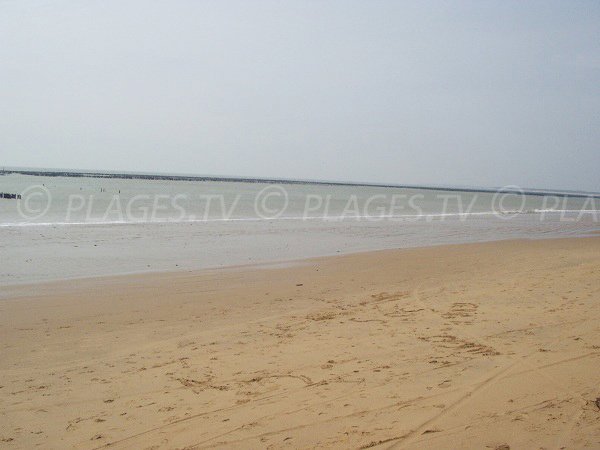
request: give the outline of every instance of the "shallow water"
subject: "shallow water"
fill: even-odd
[[[2,260],[1,285],[58,279],[149,271],[186,270],[280,261],[361,251],[505,239],[580,236],[598,229],[600,199],[509,195],[503,197],[491,193],[374,187],[222,182],[204,182],[48,177],[5,175],[0,178],[0,192],[25,193],[21,201],[0,199],[0,249]]]

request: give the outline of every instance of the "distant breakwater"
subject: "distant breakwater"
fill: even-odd
[[[44,170],[10,169],[0,169],[0,175],[16,174],[33,176],[120,179],[158,180],[162,181],[221,182],[259,183],[268,184],[285,184],[308,185],[361,187],[409,189],[456,192],[489,193],[508,193],[513,192],[519,195],[548,196],[556,196],[580,198],[600,198],[600,193],[587,193],[567,191],[537,190],[528,189],[486,188],[452,187],[370,183],[350,182],[322,181],[264,178],[232,177],[191,175],[178,175],[131,173],[113,173],[84,171]]]
[[[0,198],[5,199],[21,199],[21,194],[5,193],[0,193]]]

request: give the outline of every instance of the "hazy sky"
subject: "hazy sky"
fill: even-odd
[[[600,1],[527,2],[275,1],[58,1],[0,0],[0,165],[123,170],[406,183],[498,186],[513,184],[529,187],[600,190]]]

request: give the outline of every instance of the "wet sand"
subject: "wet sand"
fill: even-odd
[[[4,448],[182,448],[308,448],[312,447],[357,448],[599,448],[600,440],[600,314],[600,238],[499,242],[383,251],[306,260],[296,265],[271,266],[123,276],[5,287],[0,289],[0,446]]]
[[[588,213],[579,220],[571,221],[557,214],[544,217],[539,214],[523,214],[509,219],[481,216],[446,218],[442,220],[395,221],[343,220],[287,220],[211,222],[201,223],[137,223],[102,225],[34,226],[0,227],[0,245],[2,260],[0,275],[0,285],[25,284],[79,278],[152,272],[195,271],[247,264],[268,263],[380,250],[530,238],[585,237],[598,228],[599,218]]]

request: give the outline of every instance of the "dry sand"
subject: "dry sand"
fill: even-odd
[[[0,447],[7,448],[196,448],[365,447],[421,449],[426,448],[600,448],[600,327],[600,237],[538,241],[512,241],[377,252],[307,260],[292,266],[239,268],[191,273],[149,274],[1,288],[0,305]]]

